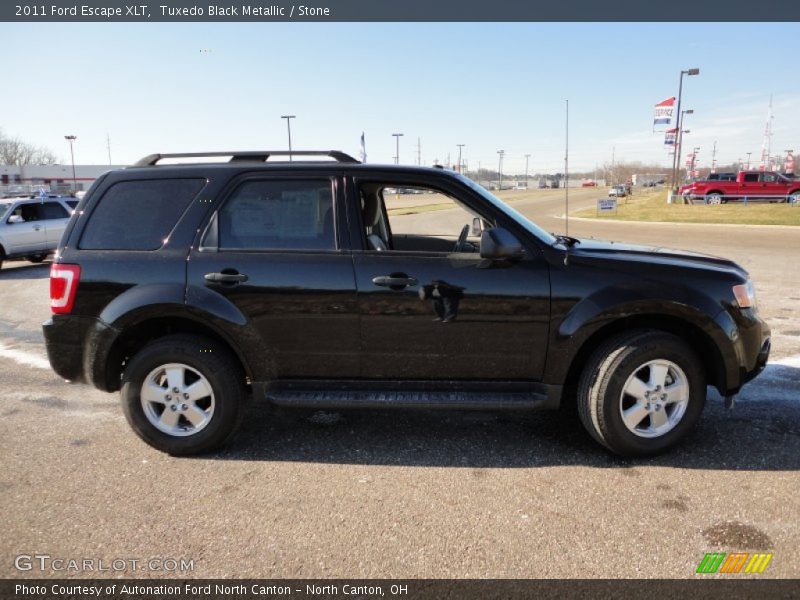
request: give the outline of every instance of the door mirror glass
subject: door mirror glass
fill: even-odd
[[[22,216],[20,215],[11,215],[7,221],[8,224],[11,224],[20,223],[24,222]]]
[[[476,237],[481,236],[483,228],[482,219],[479,217],[474,217],[472,222],[471,235]]]
[[[490,229],[484,230],[481,236],[480,253],[482,258],[495,260],[504,259],[512,259],[521,257],[525,251],[518,239],[510,232],[500,227],[496,227]]]

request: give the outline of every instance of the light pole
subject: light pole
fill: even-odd
[[[746,170],[750,170],[751,158],[751,156],[752,152],[747,152],[747,157]]]
[[[525,154],[526,161],[525,176],[525,188],[527,191],[528,187],[528,182],[529,162],[530,154]]]
[[[464,144],[457,144],[458,148],[459,148],[458,163],[458,168],[457,170],[460,174],[462,171],[462,148],[466,145]]]
[[[502,190],[502,167],[503,163],[504,149],[503,151],[502,149],[497,152],[499,156],[499,178],[498,191]]]
[[[73,187],[73,195],[77,192],[76,176],[73,143],[78,138],[74,135],[67,135],[63,137],[68,141],[70,145],[71,156]]]
[[[282,115],[281,118],[286,119],[287,123],[288,141],[289,159],[291,163],[292,160],[292,149],[291,132],[291,128],[290,123],[292,119],[297,117],[294,115]]]
[[[690,115],[694,113],[693,109],[687,109],[680,112],[680,118],[679,116],[680,125],[677,134],[675,153],[674,158],[675,166],[674,181],[676,181],[679,175],[680,167],[679,163],[682,150],[683,133],[689,133],[689,130],[683,130],[685,115]]]
[[[403,136],[405,134],[401,133],[393,133],[392,136],[396,138],[396,147],[395,164],[399,164],[399,138]]]
[[[677,124],[678,133],[680,133],[683,126],[682,121],[681,107],[682,93],[682,81],[684,75],[694,76],[699,75],[699,68],[693,68],[681,71],[679,81],[679,86],[678,101],[676,113],[678,116],[679,120]],[[677,192],[677,166],[679,163],[679,148],[677,148],[673,159],[673,193]]]

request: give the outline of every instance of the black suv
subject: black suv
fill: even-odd
[[[134,431],[152,446],[178,456],[220,447],[235,431],[249,397],[283,406],[311,409],[395,407],[507,409],[549,409],[576,404],[582,422],[597,441],[621,455],[640,455],[662,451],[684,436],[700,417],[709,384],[729,398],[764,368],[770,349],[768,326],[758,317],[753,286],[744,270],[731,261],[691,253],[550,235],[466,177],[444,169],[363,164],[340,152],[292,152],[289,161],[269,161],[286,152],[245,152],[147,156],[132,167],[107,173],[90,188],[64,234],[51,273],[52,319],[43,325],[49,358],[56,373],[69,380],[87,382],[106,392],[120,390],[125,414]],[[182,157],[231,157],[227,162],[164,164]]]

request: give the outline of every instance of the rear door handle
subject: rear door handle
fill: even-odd
[[[405,288],[405,287],[417,285],[418,281],[417,279],[413,277],[394,275],[388,276],[378,276],[373,278],[372,281],[377,286],[394,288],[399,289]]]
[[[226,270],[222,272],[206,273],[203,278],[208,282],[213,283],[236,284],[248,281],[248,276],[234,271],[230,272],[226,272]]]

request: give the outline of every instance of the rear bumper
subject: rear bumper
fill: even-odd
[[[83,342],[93,319],[56,315],[42,325],[48,358],[52,368],[60,376],[67,380],[74,382],[85,382],[83,371]]]
[[[69,315],[55,315],[42,325],[48,358],[53,369],[58,375],[72,382],[88,383],[105,390],[108,386],[105,372],[107,347],[101,347],[102,342],[116,337],[116,331],[101,320],[92,317]]]

